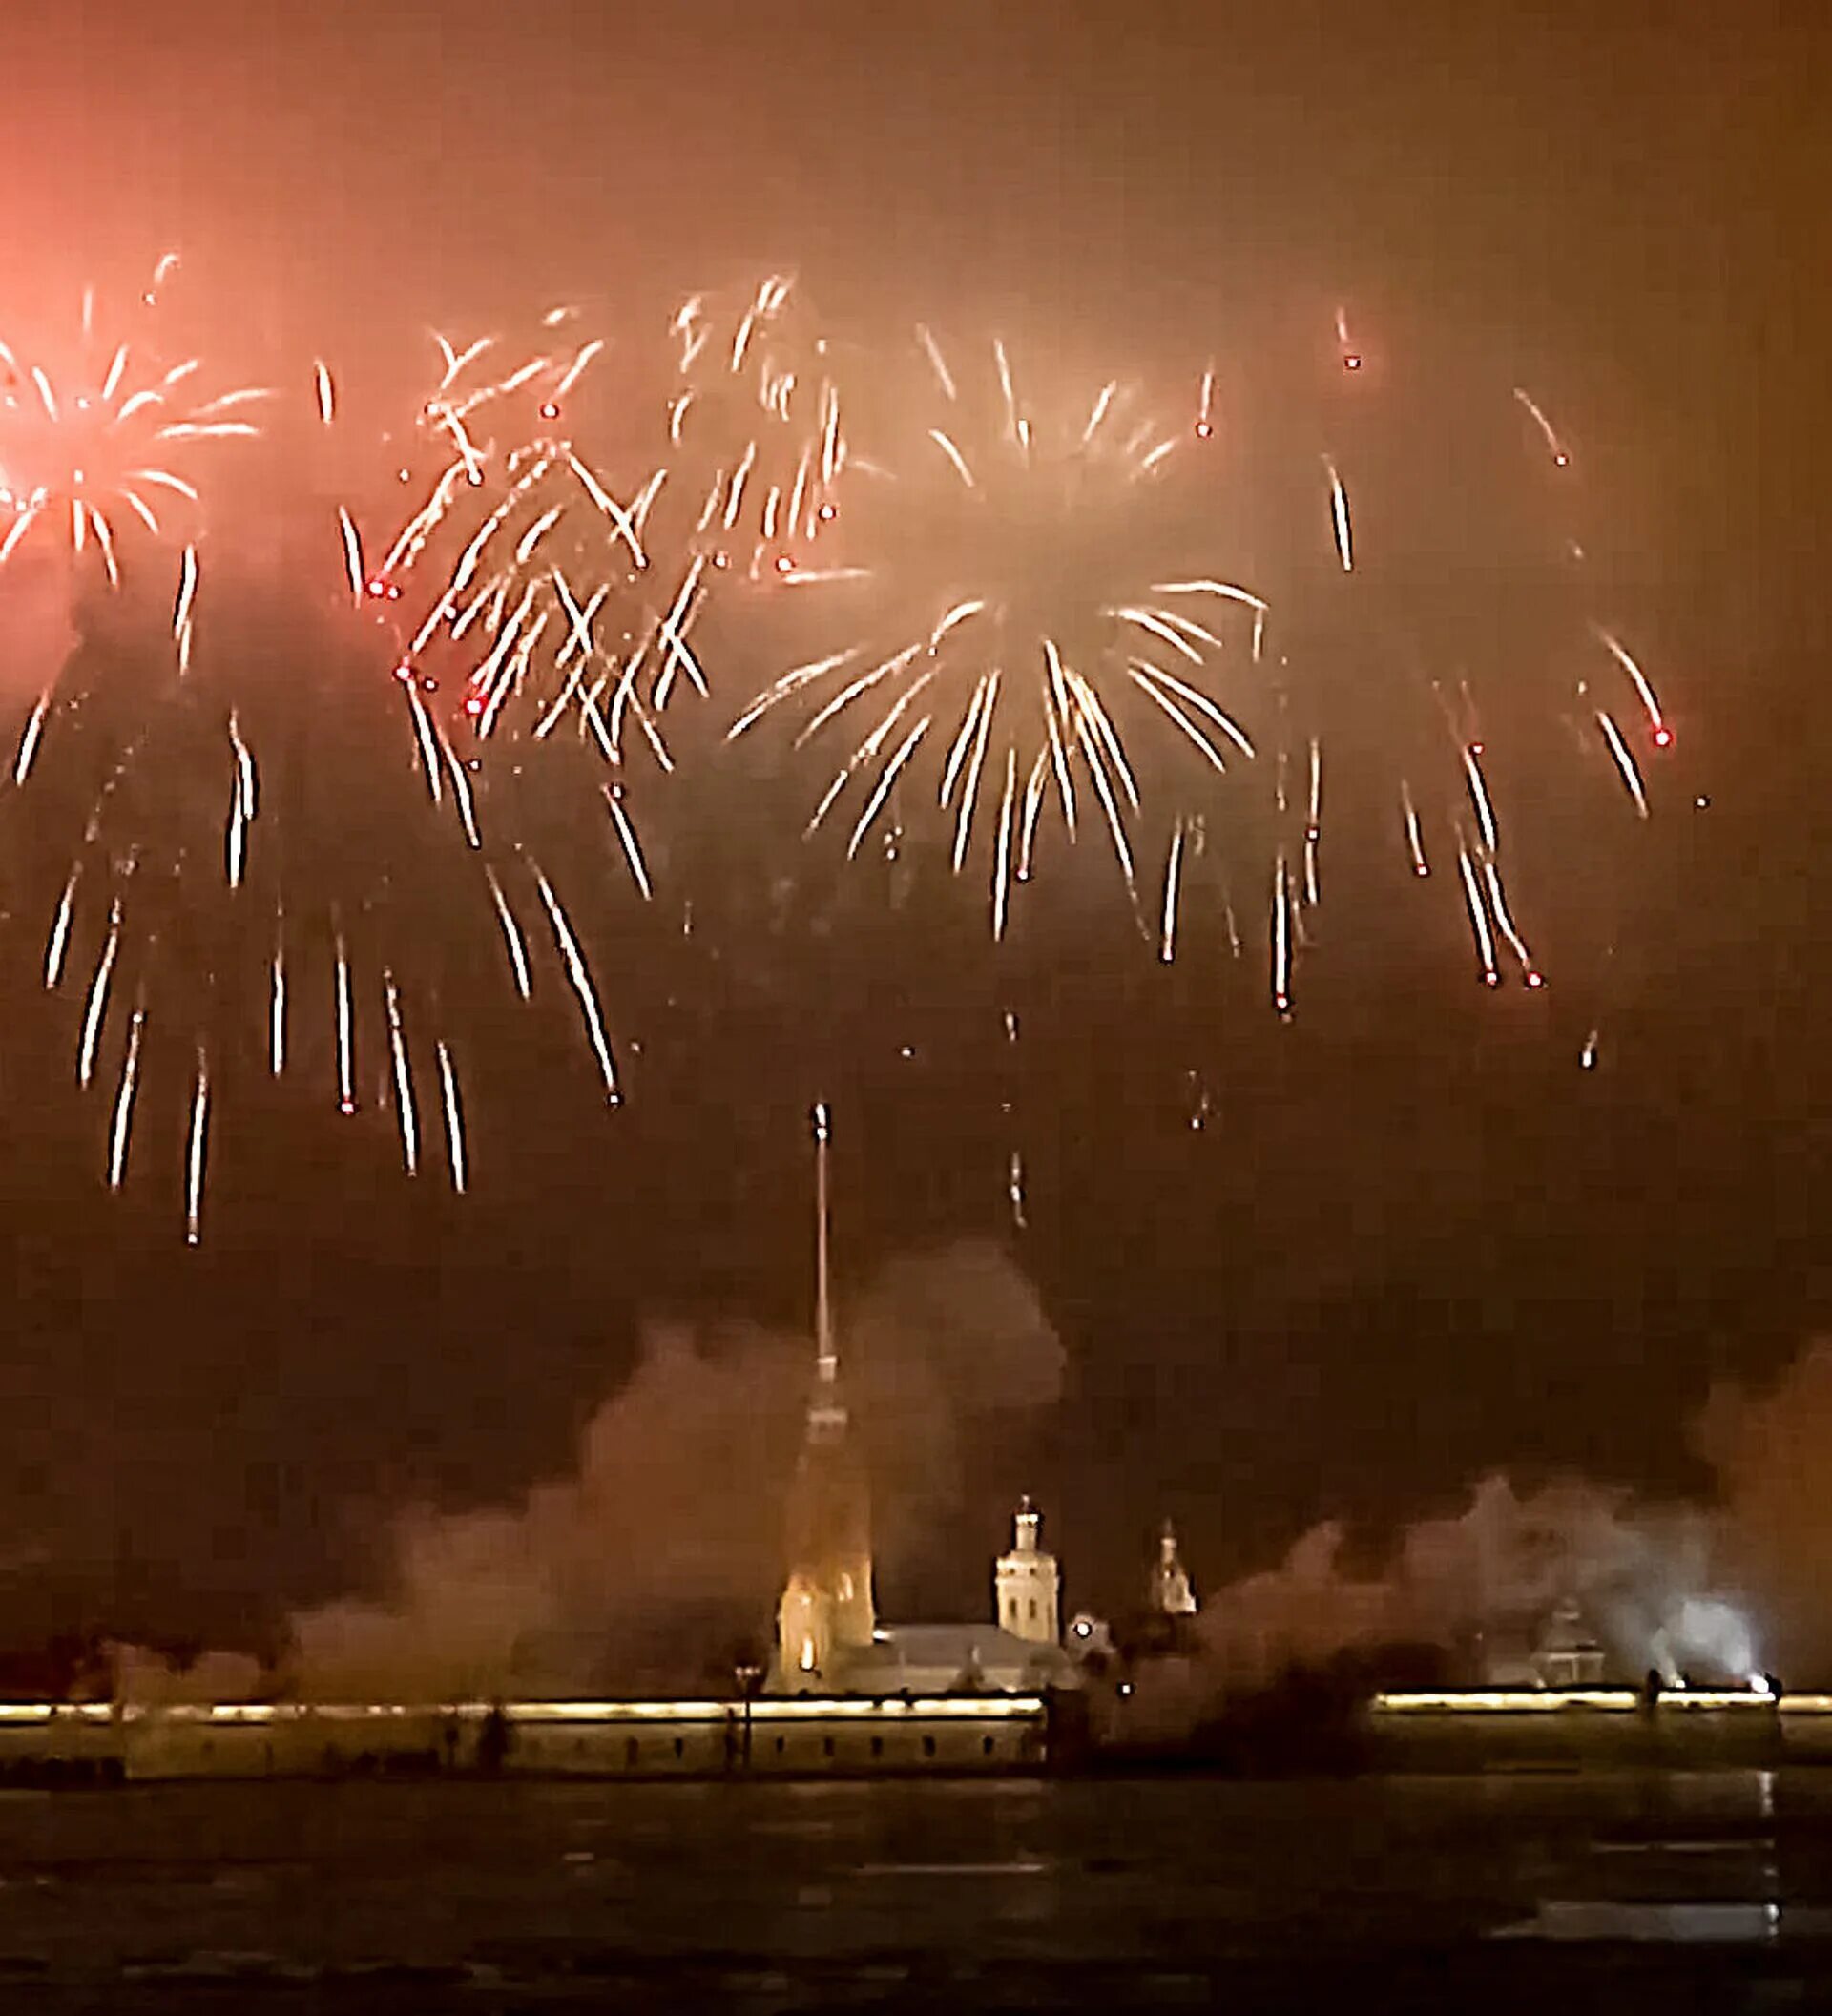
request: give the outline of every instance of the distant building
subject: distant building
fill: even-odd
[[[1532,1659],[1538,1686],[1553,1689],[1596,1686],[1604,1680],[1605,1652],[1586,1624],[1578,1601],[1570,1597],[1560,1604],[1542,1632]]]
[[[1180,1560],[1176,1533],[1168,1519],[1161,1529],[1158,1558],[1153,1569],[1148,1598],[1148,1607],[1160,1614],[1175,1617],[1194,1616],[1199,1607],[1189,1576]]]
[[[1041,1516],[1028,1496],[1022,1499],[1015,1514],[1013,1548],[996,1562],[995,1590],[998,1624],[1013,1636],[1032,1642],[1054,1645],[1060,1642],[1060,1589],[1058,1566],[1053,1556],[1038,1547]]]
[[[1607,1652],[1590,1630],[1576,1599],[1568,1597],[1535,1627],[1495,1627],[1482,1635],[1480,1683],[1490,1688],[1558,1690],[1601,1685],[1606,1677]]]
[[[816,1376],[791,1494],[785,1583],[778,1611],[777,1648],[764,1684],[769,1694],[1026,1694],[1077,1684],[1077,1671],[1059,1644],[1060,1574],[1055,1559],[1038,1547],[1040,1515],[1027,1498],[1016,1514],[1013,1547],[994,1566],[994,1618],[986,1622],[883,1627],[877,1623],[871,1556],[868,1480],[843,1392],[828,1292],[827,1125],[825,1108],[816,1109],[817,1174]]]

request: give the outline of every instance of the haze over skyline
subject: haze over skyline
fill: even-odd
[[[1455,561],[1468,532],[1444,483],[1518,383],[1539,388],[1571,435],[1612,611],[1629,617],[1677,731],[1667,802],[1607,872],[1563,859],[1560,806],[1527,800],[1520,844],[1561,876],[1546,996],[1477,986],[1467,944],[1413,911],[1396,828],[1345,762],[1329,815],[1384,833],[1393,858],[1323,842],[1330,894],[1291,1028],[1269,1012],[1261,969],[1236,971],[1212,904],[1166,968],[1092,875],[1053,887],[996,950],[978,896],[939,876],[845,875],[835,849],[803,848],[801,778],[733,790],[711,718],[691,717],[678,795],[645,789],[658,900],[593,925],[593,957],[630,1065],[630,1097],[606,1114],[564,996],[514,1026],[507,1092],[474,1104],[472,1195],[405,1182],[390,1121],[285,1106],[213,1136],[209,1238],[188,1253],[178,1234],[179,1107],[142,1121],[163,1174],[111,1199],[96,1174],[97,1109],[71,1085],[71,1002],[46,999],[40,884],[0,860],[0,1267],[11,1331],[0,1362],[0,1526],[20,1567],[16,1635],[73,1622],[223,1636],[373,1582],[399,1506],[510,1503],[570,1464],[578,1430],[633,1368],[646,1325],[808,1324],[806,1106],[834,1104],[842,1315],[876,1278],[964,1238],[1003,1244],[1062,1343],[1061,1403],[961,1407],[961,1482],[904,1567],[906,1610],[978,1602],[984,1553],[1020,1487],[1043,1499],[1072,1578],[1122,1597],[1166,1508],[1206,1585],[1268,1561],[1321,1516],[1392,1522],[1452,1504],[1483,1470],[1577,1470],[1659,1492],[1706,1486],[1684,1432],[1715,1374],[1770,1375],[1825,1322],[1827,790],[1822,219],[1824,31],[1705,4],[1609,23],[1577,10],[939,7],[867,24],[848,9],[450,5],[404,15],[196,5],[17,9],[8,27],[9,197],[0,223],[0,333],[49,327],[88,283],[122,291],[176,243],[199,345],[257,381],[326,354],[376,407],[419,381],[428,326],[485,329],[578,297],[648,329],[685,290],[743,288],[781,265],[835,327],[887,343],[918,318],[972,340],[1008,329],[1043,379],[1115,370],[1179,384],[1210,355],[1242,361],[1269,440],[1343,302],[1384,372],[1381,475]],[[253,562],[224,568],[220,622],[247,661],[331,695],[311,761],[349,764],[351,818],[323,852],[367,874],[394,842],[336,640]],[[1500,650],[1520,585],[1467,576],[1443,618]],[[725,701],[780,670],[774,641],[736,620],[722,636]],[[1285,499],[1271,489],[1217,504],[1230,536],[1279,552]],[[443,929],[446,869],[388,858]],[[1351,741],[1379,732],[1347,651],[1339,676]],[[1295,621],[1338,645],[1311,577],[1294,569]],[[101,617],[76,669],[105,683],[118,645]],[[1026,1151],[1024,1227],[1006,1195],[1014,1130]]]

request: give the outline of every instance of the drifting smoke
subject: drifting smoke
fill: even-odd
[[[1359,1578],[1343,1567],[1344,1528],[1329,1521],[1301,1535],[1279,1568],[1245,1578],[1216,1595],[1202,1616],[1202,1645],[1225,1686],[1261,1686],[1293,1667],[1317,1667],[1348,1651],[1401,1644],[1439,1648],[1468,1677],[1527,1678],[1529,1658],[1561,1606],[1575,1608],[1570,1623],[1603,1651],[1609,1673],[1637,1679],[1644,1672],[1741,1682],[1755,1669],[1755,1650],[1736,1606],[1712,1592],[1720,1519],[1704,1509],[1642,1506],[1627,1491],[1572,1480],[1522,1496],[1504,1475],[1482,1479],[1461,1515],[1421,1522],[1407,1530],[1382,1573]]]
[[[1810,1343],[1765,1392],[1728,1382],[1714,1388],[1691,1428],[1692,1444],[1717,1475],[1710,1505],[1650,1506],[1624,1490],[1573,1480],[1522,1497],[1504,1475],[1484,1479],[1464,1513],[1409,1528],[1381,1573],[1360,1579],[1343,1566],[1345,1529],[1329,1521],[1301,1535],[1279,1568],[1247,1577],[1214,1595],[1199,1620],[1203,1690],[1263,1686],[1293,1667],[1319,1667],[1341,1654],[1403,1644],[1440,1648],[1463,1677],[1525,1657],[1560,1605],[1575,1606],[1583,1632],[1601,1648],[1613,1676],[1634,1679],[1645,1672],[1737,1684],[1768,1668],[1806,1684],[1832,1676],[1832,1526],[1824,1482],[1832,1472],[1832,1341]],[[1190,1688],[1187,1673],[1166,1686]]]
[[[1826,1487],[1832,1473],[1832,1341],[1811,1342],[1765,1394],[1726,1382],[1714,1388],[1693,1427],[1693,1446],[1716,1470],[1726,1510],[1722,1539],[1722,1567],[1748,1594],[1775,1667],[1785,1676],[1815,1680],[1832,1679],[1832,1502]]]
[[[384,1601],[347,1600],[295,1616],[287,1682],[300,1694],[320,1698],[422,1698],[730,1684],[734,1660],[761,1651],[782,1578],[785,1496],[800,1442],[812,1357],[805,1340],[745,1330],[702,1340],[679,1328],[656,1329],[629,1383],[586,1424],[573,1475],[535,1486],[519,1507],[451,1514],[416,1507],[395,1522],[390,1592]],[[995,1249],[970,1244],[892,1265],[841,1327],[860,1410],[886,1459],[873,1469],[874,1518],[907,1547],[928,1510],[960,1496],[962,1434],[973,1415],[1038,1405],[1057,1397],[1063,1356],[1029,1285]]]

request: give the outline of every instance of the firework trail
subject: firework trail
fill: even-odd
[[[69,674],[82,702],[30,765],[29,785],[0,794],[0,843],[52,1015],[67,1018],[77,1094],[103,1097],[101,1174],[111,1189],[171,1182],[171,1170],[138,1147],[147,1101],[186,1106],[182,1186],[186,1240],[199,1244],[209,1225],[203,1192],[236,1165],[217,1153],[222,1131],[271,1127],[311,1110],[348,1116],[353,1145],[382,1124],[398,1134],[401,1167],[422,1170],[434,1071],[451,1189],[474,1185],[464,1115],[476,1088],[460,1080],[458,1058],[480,1076],[520,1059],[512,1019],[535,997],[539,1029],[566,1027],[595,1079],[610,1091],[605,1014],[587,947],[600,926],[512,852],[495,864],[455,848],[417,773],[403,687],[374,661],[370,624],[341,596],[328,525],[314,593],[289,555],[280,584],[231,560],[219,570],[210,641],[185,678],[164,657],[161,683],[142,670],[155,640],[125,632],[85,646]],[[526,922],[551,903],[557,943],[551,956],[529,947]],[[275,607],[285,607],[286,660],[275,663]],[[513,974],[500,956],[505,933],[519,953]]]
[[[677,310],[671,328],[677,346],[676,384],[668,402],[668,434],[674,488],[693,525],[687,542],[718,572],[736,572],[754,581],[812,564],[813,548],[837,516],[839,485],[848,457],[839,386],[828,367],[828,345],[801,308],[790,276],[767,276],[748,298],[728,305],[696,295]]]
[[[861,449],[831,564],[791,567],[781,579],[854,634],[837,647],[790,670],[756,697],[729,732],[734,740],[785,708],[798,714],[797,745],[838,742],[844,753],[808,824],[813,833],[844,805],[850,859],[926,765],[958,874],[969,860],[976,829],[988,833],[992,934],[1005,933],[1011,884],[1030,878],[1047,805],[1071,840],[1093,819],[1135,897],[1135,827],[1145,808],[1131,739],[1147,721],[1218,774],[1254,754],[1249,738],[1215,692],[1223,663],[1246,679],[1265,602],[1188,554],[1195,503],[1178,467],[1211,431],[1212,375],[1203,377],[1195,415],[1170,425],[1141,411],[1134,395],[1112,381],[1077,407],[1039,418],[1022,393],[1007,349],[995,342],[985,372],[959,375],[932,334],[918,330],[922,398],[898,385],[901,411],[917,415],[897,453],[873,461]]]
[[[1567,565],[1583,546],[1547,514],[1516,427],[1506,426],[1509,391],[1552,467],[1568,470],[1571,451],[1536,399],[1519,387],[1468,384],[1416,361],[1427,405],[1403,405],[1408,359],[1395,353],[1376,383],[1362,383],[1333,415],[1342,442],[1323,454],[1325,537],[1294,541],[1294,557],[1267,571],[1280,606],[1331,613],[1332,630],[1296,622],[1269,650],[1280,691],[1290,697],[1274,751],[1280,820],[1293,812],[1287,784],[1308,729],[1313,784],[1301,874],[1284,826],[1274,840],[1274,1007],[1288,1013],[1299,950],[1311,941],[1305,917],[1317,907],[1318,761],[1351,718],[1358,764],[1391,762],[1405,871],[1429,882],[1438,846],[1457,859],[1457,893],[1468,915],[1479,978],[1493,988],[1509,973],[1532,990],[1545,981],[1509,883],[1518,861],[1505,839],[1543,800],[1563,795],[1543,780],[1550,751],[1573,749],[1597,777],[1614,777],[1638,820],[1652,817],[1646,760],[1617,716],[1625,701],[1640,716],[1649,749],[1665,753],[1674,737],[1650,677],[1620,635],[1582,612],[1583,582]],[[1360,370],[1364,353],[1339,309],[1335,337],[1343,369]],[[1358,665],[1354,689],[1327,677],[1330,660]],[[1443,496],[1432,496],[1416,472],[1427,461],[1443,479]],[[1334,562],[1342,587],[1325,592],[1318,570]],[[1594,1035],[1583,1045],[1587,1070],[1597,1052]]]

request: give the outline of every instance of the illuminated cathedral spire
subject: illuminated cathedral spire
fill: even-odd
[[[1196,1614],[1198,1605],[1189,1575],[1181,1563],[1176,1537],[1172,1522],[1165,1520],[1159,1538],[1159,1556],[1151,1575],[1150,1599],[1152,1608],[1169,1616],[1187,1616]]]
[[[843,1392],[830,1291],[829,1112],[822,1102],[813,1109],[816,1170],[815,1379],[790,1501],[787,1578],[779,1610],[779,1643],[774,1683],[785,1687],[836,1686],[847,1653],[872,1644],[875,1626],[867,1483]]]
[[[827,1105],[822,1101],[813,1107],[813,1124],[816,1148],[817,1203],[817,1257],[816,1313],[817,1380],[822,1387],[833,1387],[837,1382],[838,1360],[832,1326],[829,1283],[829,1151],[830,1124]]]

